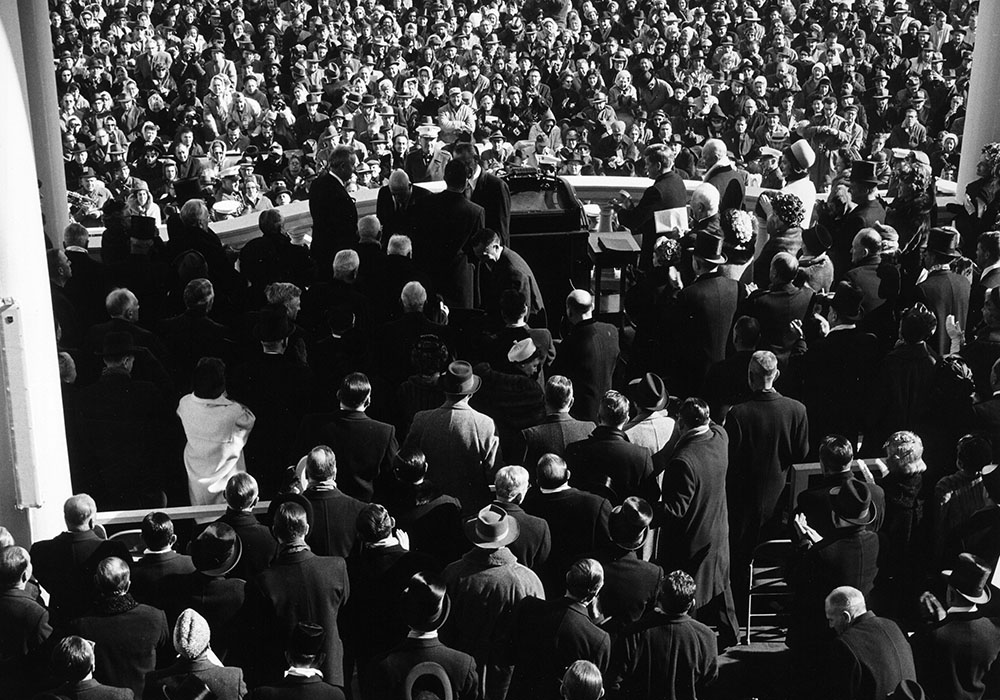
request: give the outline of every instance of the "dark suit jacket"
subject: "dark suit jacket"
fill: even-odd
[[[374,662],[372,671],[369,675],[372,680],[372,686],[364,696],[390,700],[400,700],[405,697],[403,693],[404,682],[410,670],[421,662],[432,662],[441,666],[451,681],[452,689],[456,700],[479,700],[479,680],[475,659],[466,653],[447,647],[437,639],[416,639],[406,638],[397,647]]]
[[[534,480],[534,471],[540,457],[548,453],[564,456],[567,445],[587,438],[596,427],[593,422],[576,420],[566,413],[548,414],[543,423],[533,427],[525,429],[522,434],[526,443],[526,451],[523,462]]]
[[[649,613],[623,637],[620,643],[620,665],[612,671],[621,677],[622,697],[637,700],[656,697],[689,700],[704,696],[704,691],[718,676],[716,635],[711,629],[687,615],[671,616],[657,610]]]
[[[519,292],[527,302],[529,322],[540,326],[545,324],[545,308],[540,288],[530,267],[521,255],[509,247],[504,247],[497,262],[480,259],[478,273],[478,305],[489,313],[499,317],[501,296],[505,291],[512,290]]]
[[[107,320],[105,299],[110,287],[103,264],[86,253],[75,250],[67,250],[66,254],[72,265],[72,277],[67,281],[63,291],[80,315],[79,322],[83,329]]]
[[[730,208],[743,209],[747,177],[745,172],[738,169],[734,164],[724,166],[714,166],[707,175],[706,182],[715,186],[720,194],[720,212]]]
[[[523,600],[515,611],[516,619],[510,642],[510,661],[515,666],[508,697],[516,698],[558,699],[561,680],[566,668],[578,660],[586,660],[595,664],[602,673],[607,672],[611,654],[611,643],[609,635],[592,621],[583,605],[565,597],[547,601],[531,597]]]
[[[75,620],[71,626],[73,633],[95,642],[95,675],[118,687],[130,688],[137,697],[142,697],[146,675],[164,662],[171,655],[170,629],[163,611],[143,604],[138,604],[129,610],[109,613],[105,608],[97,608],[93,613]]]
[[[162,340],[151,332],[134,323],[121,319],[112,319],[91,327],[85,334],[81,348],[81,352],[95,358],[102,350],[104,338],[110,332],[128,332],[132,337],[135,345],[145,348],[163,367],[169,366],[171,359],[168,351]],[[88,363],[92,372],[91,377],[95,379],[99,372],[100,366],[99,359]],[[153,379],[149,376],[142,376],[136,372],[132,372],[138,378]],[[137,357],[136,368],[140,366],[140,357]]]
[[[750,299],[751,315],[759,321],[761,329],[761,337],[758,347],[765,348],[783,345],[783,336],[792,320],[804,321],[809,311],[813,296],[812,289],[788,284],[773,287],[767,291],[754,296]]]
[[[330,685],[317,677],[306,678],[298,677],[287,677],[271,685],[257,687],[249,696],[253,700],[344,700],[345,696],[341,688]]]
[[[886,210],[883,202],[879,199],[859,203],[843,220],[840,226],[831,231],[833,238],[833,244],[829,252],[830,257],[834,265],[836,279],[843,277],[850,267],[851,256],[850,252],[854,237],[861,229],[872,227],[875,222],[886,222]]]
[[[652,266],[653,251],[656,237],[656,224],[654,216],[656,212],[686,207],[688,198],[684,180],[672,170],[655,178],[652,185],[646,189],[636,206],[630,209],[623,209],[618,212],[619,223],[629,228],[633,234],[643,236],[639,263],[640,269],[649,270]]]
[[[973,406],[973,414],[974,428],[980,431],[989,438],[992,446],[994,459],[1000,456],[1000,397],[994,396]]]
[[[161,670],[152,672],[146,676],[144,698],[151,700],[161,700],[165,695],[164,690],[175,691],[189,674],[199,678],[214,693],[217,700],[241,700],[247,692],[242,669],[235,667],[220,667],[205,659],[192,660],[178,659],[175,663]]]
[[[248,241],[240,251],[240,271],[250,282],[256,303],[261,304],[265,303],[264,292],[266,286],[274,282],[289,282],[303,289],[313,282],[316,271],[316,266],[307,248],[293,244],[290,238],[284,233],[263,234]]]
[[[620,350],[618,332],[614,326],[592,318],[576,324],[562,342],[550,374],[559,374],[567,377],[573,382],[575,401],[571,414],[578,419],[596,421],[600,400],[611,387],[613,374]]]
[[[358,515],[365,506],[365,502],[349,496],[338,489],[322,490],[312,488],[305,490],[304,495],[312,505],[313,516],[307,541],[315,554],[324,557],[332,556],[346,558],[353,552],[357,531],[356,523]]]
[[[218,357],[229,364],[234,360],[237,352],[237,346],[228,327],[217,322],[203,313],[187,311],[181,314],[161,321],[157,328],[157,332],[168,349],[172,364],[172,372],[180,394],[188,393],[190,389],[190,381],[198,361],[201,357]]]
[[[373,349],[378,370],[382,377],[395,384],[401,383],[414,372],[411,357],[412,348],[422,335],[436,335],[451,348],[453,344],[449,327],[433,322],[422,312],[408,312],[395,319],[384,324],[376,330]]]
[[[412,234],[415,223],[413,212],[421,200],[430,195],[429,191],[421,187],[413,185],[408,202],[401,208],[397,208],[387,184],[379,188],[376,201],[376,214],[382,227],[382,242],[386,245],[391,235],[400,234],[408,236]]]
[[[317,445],[325,444],[333,448],[337,463],[337,486],[346,494],[365,502],[371,501],[375,483],[379,476],[391,476],[393,459],[398,451],[395,428],[391,425],[374,420],[361,411],[342,410],[336,413],[314,414],[306,416],[299,428],[296,454],[304,454]]]
[[[584,556],[600,561],[604,569],[605,583],[599,594],[599,609],[606,620],[601,626],[613,635],[621,632],[631,624],[639,620],[647,610],[653,608],[664,574],[663,568],[655,563],[640,560],[633,551],[627,551],[611,543]]]
[[[50,662],[47,642],[53,631],[49,623],[49,612],[35,600],[30,590],[9,589],[0,593],[0,695],[10,694],[16,697],[18,689],[32,687],[40,678],[44,678]]]
[[[543,569],[551,550],[551,536],[548,524],[544,519],[527,513],[520,505],[495,501],[494,504],[499,506],[518,522],[520,533],[517,539],[507,546],[520,563],[538,572]]]
[[[74,700],[132,700],[136,697],[131,689],[115,687],[100,684],[94,679],[61,685],[52,692],[59,696]]]
[[[137,562],[131,564],[131,584],[130,591],[138,601],[163,609],[163,596],[160,586],[165,577],[176,574],[186,574],[196,571],[190,556],[180,554],[175,551],[171,550],[161,554],[146,554]]]
[[[711,366],[725,358],[727,344],[738,307],[746,297],[745,287],[736,281],[723,277],[720,271],[703,275],[679,293],[682,327],[677,329],[685,338],[684,368],[689,371],[690,393],[696,391]]]
[[[889,696],[903,680],[917,680],[913,656],[906,638],[895,623],[889,619],[876,617],[872,612],[866,612],[854,621],[849,628],[834,641],[827,659],[828,682],[827,689],[829,698],[847,699],[880,698]]]
[[[587,439],[567,445],[565,459],[572,473],[571,481],[573,485],[607,497],[615,503],[620,503],[629,496],[639,496],[651,504],[659,499],[659,490],[653,472],[652,455],[647,448],[631,444],[623,431],[617,429],[598,425]]]
[[[261,641],[259,670],[262,678],[272,677],[284,669],[284,654],[297,623],[307,621],[323,626],[327,634],[323,650],[326,656],[320,667],[325,681],[333,685],[344,687],[343,650],[337,620],[340,607],[349,598],[350,590],[345,561],[340,557],[317,556],[309,550],[279,553],[273,565],[255,578],[249,587],[253,613],[251,625],[256,628],[253,638]]]
[[[413,237],[413,256],[415,263],[429,274],[435,287],[451,308],[472,308],[474,297],[472,266],[470,262],[470,241],[484,225],[484,211],[482,207],[466,199],[463,193],[446,190],[422,199],[413,215],[418,224]]]
[[[323,279],[332,273],[331,266],[337,252],[352,247],[358,240],[357,228],[358,216],[355,202],[338,179],[329,173],[325,173],[314,179],[309,192],[309,208],[313,223],[311,249],[312,258],[316,261],[319,276]]]
[[[875,255],[862,260],[845,274],[845,279],[861,290],[863,294],[862,306],[865,316],[885,302],[879,295],[879,289],[881,281],[878,275],[878,268],[881,263],[881,255]]]
[[[50,595],[49,609],[55,624],[63,624],[84,614],[89,607],[94,593],[93,577],[100,561],[108,557],[118,557],[128,562],[131,558],[127,547],[119,541],[101,539],[93,530],[79,532],[63,532],[52,539],[37,542],[32,545],[30,552],[35,577]]]
[[[749,400],[732,407],[727,416],[725,426],[729,439],[729,465],[727,479],[730,528],[733,541],[743,543],[745,554],[749,554],[758,541],[761,527],[773,517],[780,495],[784,488],[788,471],[793,464],[804,461],[809,451],[808,424],[805,406],[776,392],[757,392]]]
[[[917,299],[924,302],[937,318],[938,326],[933,339],[928,344],[942,356],[947,355],[950,349],[950,341],[946,329],[946,317],[951,313],[959,323],[968,316],[971,283],[963,276],[947,270],[936,270],[928,274],[924,282],[917,286]]]
[[[251,513],[242,513],[227,509],[226,513],[217,520],[231,526],[240,538],[242,545],[242,552],[240,560],[237,565],[230,573],[230,578],[248,580],[268,567],[277,551],[277,543],[268,527],[260,523],[256,516]]]
[[[510,232],[511,198],[507,183],[495,175],[482,171],[470,198],[473,203],[482,207],[485,213],[484,226],[495,231],[500,235],[501,243],[505,248],[510,245]]]
[[[660,541],[662,550],[659,559],[669,571],[682,569],[694,578],[697,588],[696,607],[700,607],[729,587],[730,560],[728,515],[725,483],[728,459],[728,436],[722,427],[710,422],[708,431],[698,434],[687,433],[681,436],[663,476],[663,500],[658,509],[663,518]]]
[[[911,639],[918,680],[929,696],[935,698],[953,698],[957,700],[978,700],[986,690],[985,676],[1000,653],[1000,637],[996,623],[981,611],[967,613],[950,613],[945,620],[915,634]]]

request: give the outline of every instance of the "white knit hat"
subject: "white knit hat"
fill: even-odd
[[[174,628],[173,637],[173,646],[180,656],[186,659],[195,659],[202,655],[208,648],[210,644],[210,628],[206,619],[195,610],[189,608],[184,610],[178,618]]]

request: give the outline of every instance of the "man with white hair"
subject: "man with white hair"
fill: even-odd
[[[105,337],[111,333],[128,333],[132,338],[135,345],[146,349],[156,361],[165,366],[169,360],[169,354],[163,342],[155,335],[138,324],[140,316],[140,303],[135,294],[127,288],[118,288],[109,293],[105,300],[105,307],[110,320],[91,327],[84,337],[80,357],[96,358],[102,350]],[[91,370],[84,383],[94,379],[98,368],[96,362],[80,363]],[[141,362],[145,369],[144,378],[150,378],[148,359],[148,355],[145,362]]]
[[[708,139],[703,146],[700,165],[705,172],[704,181],[715,186],[721,196],[720,209],[726,209],[733,208],[742,209],[744,200],[747,180],[747,172],[738,169],[729,157],[727,145],[720,139]]]
[[[619,343],[618,330],[613,325],[597,321],[594,317],[595,305],[593,296],[585,290],[573,290],[566,299],[566,317],[572,328],[563,340],[557,357],[552,366],[551,373],[565,376],[572,382],[576,400],[572,412],[575,417],[581,420],[596,421],[600,400],[611,387],[613,373],[619,353]]]
[[[520,534],[517,540],[511,543],[508,547],[520,563],[539,573],[548,558],[551,548],[551,536],[548,524],[544,519],[531,515],[524,511],[521,505],[529,487],[529,473],[524,467],[514,465],[501,468],[495,476],[496,498],[494,502],[519,524]]]
[[[410,281],[404,285],[397,299],[402,312],[396,319],[386,322],[376,329],[373,347],[380,376],[389,381],[402,382],[412,373],[410,354],[411,348],[424,335],[435,335],[448,343],[451,337],[448,327],[431,320],[425,312],[428,302],[428,294],[424,285],[418,281]]]
[[[428,190],[412,184],[408,174],[403,169],[397,169],[390,173],[387,184],[379,188],[376,203],[376,215],[381,223],[385,236],[400,234],[409,235],[412,229],[412,209],[420,200],[430,194]]]
[[[826,673],[824,688],[828,697],[873,700],[884,698],[894,691],[901,682],[907,680],[916,681],[916,674],[911,647],[894,621],[878,617],[868,610],[864,596],[857,588],[842,586],[833,590],[825,599],[825,612],[828,624],[837,635],[825,659]]]
[[[379,287],[384,283],[385,265],[386,255],[382,240],[383,227],[377,215],[370,214],[359,219],[358,226],[359,242],[353,246],[359,258],[358,280],[359,288],[363,294],[370,299],[376,294]]]

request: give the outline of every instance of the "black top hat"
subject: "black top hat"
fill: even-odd
[[[830,249],[832,245],[832,237],[828,229],[821,224],[818,224],[811,228],[804,229],[802,233],[803,242],[811,253],[818,255]]]
[[[874,185],[878,185],[878,179],[876,176],[876,163],[872,161],[854,161],[851,170],[850,181],[863,184]]]
[[[871,492],[866,482],[858,479],[851,478],[842,486],[831,488],[830,493],[833,511],[838,518],[854,525],[863,526],[871,524],[876,518],[876,506],[872,503]]]
[[[837,286],[834,292],[834,297],[831,303],[832,308],[837,311],[838,316],[843,320],[850,321],[856,321],[860,319],[862,315],[862,303],[864,296],[862,290],[847,281],[841,281]]]
[[[713,264],[723,264],[727,261],[727,257],[723,252],[724,238],[708,231],[697,231],[693,254],[707,262]]]
[[[143,348],[139,346],[135,345],[133,336],[128,332],[123,331],[121,332],[111,332],[106,334],[103,339],[102,350],[96,354],[103,356],[114,356],[133,355]]]
[[[129,237],[140,240],[154,240],[158,235],[159,231],[154,218],[145,216],[133,215],[131,218],[131,223],[129,231]]]
[[[610,537],[617,546],[627,550],[636,550],[643,545],[648,535],[650,525],[653,519],[653,512],[651,506],[644,500],[635,496],[626,498],[622,504],[614,508],[609,515],[608,524]]]
[[[434,577],[420,572],[412,576],[401,597],[401,608],[404,621],[411,629],[425,633],[439,629],[445,622],[450,612],[451,603],[446,586]]]
[[[298,622],[292,632],[288,650],[289,654],[296,657],[317,656],[323,652],[326,639],[326,631],[322,626],[307,622]]]
[[[960,253],[957,249],[959,234],[957,230],[951,227],[935,227],[929,231],[928,236],[926,250],[941,255],[954,258],[960,257]]]
[[[448,366],[447,372],[440,377],[439,384],[442,390],[447,394],[470,395],[479,390],[482,382],[481,378],[474,374],[470,363],[463,361],[455,361]]]
[[[202,186],[199,178],[185,178],[174,181],[174,191],[177,203],[182,204],[191,199],[196,199],[202,197]]]
[[[662,410],[667,404],[670,397],[664,382],[659,376],[653,373],[646,373],[643,377],[632,380],[629,384],[627,390],[628,397],[641,409],[654,412]]]
[[[253,330],[254,337],[261,342],[275,342],[286,339],[292,332],[292,327],[286,311],[282,308],[266,309],[260,312]]]
[[[958,556],[953,569],[942,571],[948,580],[948,584],[963,597],[971,603],[982,604],[990,600],[989,582],[991,575],[991,570],[988,564],[980,558],[970,553],[963,553]]]
[[[503,508],[496,504],[492,504],[480,510],[477,515],[466,520],[463,525],[466,536],[475,546],[484,549],[498,549],[516,540],[519,534],[519,522],[508,514]]]
[[[235,530],[229,524],[216,522],[211,524],[196,538],[190,543],[190,554],[194,565],[197,570],[210,577],[218,577],[229,573],[239,562],[242,552],[242,543]]]

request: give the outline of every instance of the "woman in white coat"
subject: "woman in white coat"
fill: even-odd
[[[226,483],[233,474],[246,471],[243,450],[255,422],[255,416],[248,408],[227,398],[225,391],[225,365],[221,359],[208,357],[199,360],[193,376],[193,392],[181,398],[177,411],[183,425],[187,439],[184,455],[191,505],[201,505],[223,503]]]

